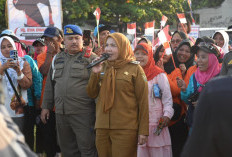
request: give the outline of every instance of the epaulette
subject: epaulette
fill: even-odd
[[[92,49],[88,47],[87,47],[85,51],[84,57],[86,58],[90,58],[90,57],[92,53]]]
[[[138,61],[132,61],[129,63],[136,64],[140,64],[140,62]]]

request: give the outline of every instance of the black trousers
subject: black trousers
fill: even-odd
[[[45,152],[47,156],[48,157],[54,157],[57,152],[60,152],[60,149],[57,142],[56,125],[55,117],[55,113],[52,111],[51,110],[49,118],[46,124],[43,124],[41,120],[39,121],[37,116],[36,134],[36,153],[40,153]]]
[[[171,136],[172,147],[173,157],[180,157],[181,151],[182,153],[183,146],[184,146],[186,141],[188,137],[188,127],[186,123],[184,121],[185,116],[182,116],[182,117],[178,122],[173,125],[169,127],[170,136]]]

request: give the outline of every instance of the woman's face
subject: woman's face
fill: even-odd
[[[208,57],[209,59],[208,55],[209,57],[208,53],[201,50],[200,49],[197,53],[197,64],[200,71],[207,71],[208,67]]]
[[[222,33],[216,33],[216,36],[215,34],[214,39],[216,43],[216,45],[222,48],[224,44],[224,39],[222,35],[220,34]]]
[[[136,50],[134,54],[135,56],[137,61],[139,61],[141,66],[143,67],[146,66],[146,65],[148,61],[148,55],[147,55],[141,50],[137,50],[137,52]]]
[[[167,55],[164,48],[163,46],[162,48],[159,52],[159,59],[161,59],[163,55],[163,64],[167,63],[169,60],[171,56],[172,55]]]
[[[187,24],[184,24],[178,23],[178,31],[180,31],[186,33],[188,32],[188,29]],[[184,30],[183,28],[184,26]],[[183,26],[183,27],[182,28],[182,26]]]
[[[182,45],[179,49],[177,53],[177,58],[180,63],[185,63],[189,60],[191,55],[190,51],[190,47],[186,45]]]
[[[173,50],[174,51],[175,51],[177,47],[178,47],[182,40],[181,35],[180,37],[179,33],[178,33],[174,34],[174,35],[171,40],[171,46]]]
[[[14,49],[13,48],[12,44],[10,43],[11,42],[6,39],[3,39],[2,43],[1,44],[1,51],[3,56],[7,58],[10,58],[10,51]]]
[[[109,37],[106,42],[105,51],[108,55],[109,53],[109,57],[108,59],[109,61],[113,61],[117,59],[118,59],[119,56],[118,47],[114,39],[110,37]]]

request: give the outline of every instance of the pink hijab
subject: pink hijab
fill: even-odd
[[[200,69],[198,67],[195,73],[195,75],[196,81],[202,85],[203,85],[209,81],[211,79],[220,73],[221,68],[217,58],[214,54],[210,53],[208,53],[208,67],[207,71],[202,72],[202,71],[198,70]],[[201,86],[198,90],[200,93],[202,89],[202,88]]]

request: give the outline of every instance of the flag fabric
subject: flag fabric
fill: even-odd
[[[154,47],[161,44],[158,36],[156,39],[152,41],[152,46]]]
[[[97,20],[98,20],[99,22],[100,18],[101,11],[99,7],[97,8],[96,9],[93,14],[95,15]]]
[[[136,23],[131,23],[129,24],[128,22],[127,27],[127,33],[130,34],[136,34]]]
[[[171,36],[169,34],[169,25],[168,25],[158,33],[158,36],[161,43],[164,44],[166,42],[170,42],[171,38]]]
[[[190,7],[192,7],[192,3],[191,0],[188,0],[188,3]]]
[[[169,42],[165,42],[164,44],[163,42],[164,49],[165,47],[165,52],[167,55],[171,55],[172,53]]]
[[[185,17],[185,14],[183,13],[179,14],[177,14],[178,18],[179,18],[180,22],[184,24],[188,22],[187,21]]]
[[[153,35],[154,33],[154,31],[155,21],[150,21],[152,22],[147,22],[144,24],[145,30],[145,35],[149,35],[149,34]]]
[[[164,27],[168,19],[165,15],[163,15],[161,21],[160,20],[161,26],[162,27]]]

